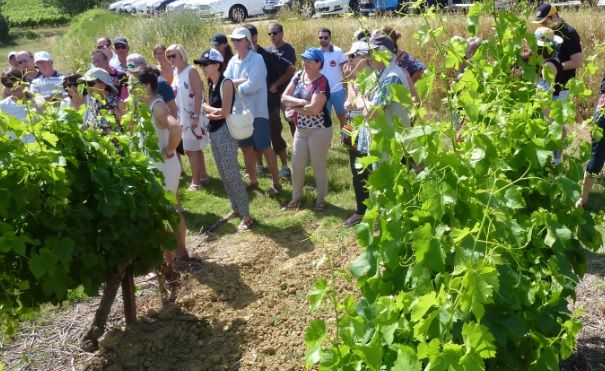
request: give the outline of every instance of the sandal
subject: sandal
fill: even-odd
[[[579,198],[576,202],[575,204],[576,208],[586,208],[588,204],[587,200],[582,199],[584,198]]]
[[[259,188],[259,183],[257,182],[253,182],[255,183],[250,183],[246,185],[246,190],[250,191],[251,190],[258,190]]]
[[[273,185],[268,189],[268,193],[273,196],[275,196],[279,194],[283,189],[284,188],[280,185]]]
[[[231,211],[230,213],[226,215],[219,219],[219,223],[222,224],[227,222],[231,219],[236,217],[240,217],[240,213],[236,211]]]
[[[287,204],[283,206],[282,206],[281,210],[283,211],[290,210],[296,210],[300,208],[300,201],[292,201]]]
[[[317,201],[314,208],[315,208],[316,211],[323,211],[325,209],[326,205],[325,201],[321,200],[323,201]]]
[[[252,227],[253,223],[253,221],[250,217],[248,220],[244,219],[237,228],[238,233],[239,232],[243,232],[250,231]]]
[[[190,185],[188,188],[188,191],[197,191],[201,189],[201,185],[191,184]]]
[[[344,222],[344,226],[347,227],[351,227],[358,224],[362,221],[363,217],[363,215],[360,215],[355,213]]]

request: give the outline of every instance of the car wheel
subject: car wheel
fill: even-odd
[[[355,14],[357,14],[360,12],[360,8],[359,5],[358,0],[350,0],[349,6],[349,10]]]
[[[314,11],[314,6],[312,2],[308,0],[303,0],[300,4],[300,13],[303,17],[307,18],[311,18],[314,14],[315,10]]]
[[[232,22],[236,23],[240,23],[244,21],[247,17],[247,10],[241,5],[234,5],[229,11],[229,18]]]

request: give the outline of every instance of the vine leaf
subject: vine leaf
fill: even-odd
[[[307,346],[306,359],[306,364],[307,370],[310,365],[317,363],[321,357],[321,345],[326,336],[326,326],[324,320],[316,319],[311,322],[306,331],[304,338],[304,340]]]
[[[309,293],[308,298],[310,302],[310,306],[312,311],[317,311],[321,306],[322,300],[326,293],[328,288],[326,280],[322,278],[316,282],[313,288]]]
[[[461,309],[466,313],[472,312],[479,321],[485,314],[484,304],[488,304],[493,302],[493,292],[498,290],[499,287],[498,274],[497,270],[493,267],[480,264],[480,267],[472,268],[466,267],[461,269],[465,272],[462,282],[460,297]]]

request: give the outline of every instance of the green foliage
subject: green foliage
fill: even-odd
[[[92,0],[45,0],[45,4],[55,7],[64,13],[73,16],[95,7],[107,3],[106,1]]]
[[[0,44],[6,44],[10,39],[10,24],[9,20],[4,14],[0,14]]]
[[[176,242],[169,226],[177,226],[177,215],[163,190],[160,175],[141,148],[139,136],[129,133],[117,133],[104,136],[94,130],[81,131],[82,115],[68,109],[66,112],[50,113],[42,116],[29,112],[28,124],[0,113],[0,186],[3,196],[0,200],[0,264],[3,268],[0,274],[0,320],[5,330],[10,331],[15,319],[30,313],[44,303],[56,303],[85,296],[80,287],[90,296],[97,295],[100,287],[113,272],[118,271],[131,263],[136,274],[146,273],[163,259],[163,249],[175,248]],[[27,132],[35,134],[36,142],[27,145],[6,135],[9,131],[20,137]],[[147,122],[145,133],[152,133],[151,123]],[[151,154],[157,156],[157,150]]]
[[[548,92],[537,92],[535,82],[538,59],[524,66],[519,57],[524,38],[536,47],[525,21],[508,12],[495,12],[486,5],[473,5],[467,26],[474,34],[479,14],[489,12],[494,18],[494,34],[485,41],[458,80],[452,81],[448,72],[431,67],[420,94],[435,91],[434,78],[449,90],[443,104],[464,119],[461,142],[457,140],[451,122],[426,122],[423,107],[412,108],[416,126],[407,128],[397,121],[389,124],[381,111],[370,123],[373,134],[370,155],[360,162],[374,168],[367,184],[371,192],[367,213],[357,229],[357,239],[365,251],[349,265],[363,297],[359,301],[353,294],[332,303],[337,314],[335,332],[328,331],[325,321],[313,320],[305,336],[307,347],[307,367],[317,364],[319,369],[471,370],[498,369],[525,370],[556,370],[560,360],[570,356],[580,325],[579,318],[568,310],[568,300],[574,297],[574,288],[586,270],[585,246],[595,250],[603,243],[592,216],[574,205],[580,194],[579,184],[590,147],[585,143],[568,149],[573,137],[563,138],[563,125],[575,125],[576,112],[571,99],[563,103],[553,100]],[[464,51],[455,42],[437,46],[440,59],[455,69],[463,63]],[[312,309],[320,308],[322,298],[338,296],[325,281],[318,282],[310,295]],[[417,36],[422,48],[435,41],[443,31],[428,24]],[[591,94],[580,80],[569,83],[572,97],[582,100]],[[551,165],[552,151],[567,147],[564,165]],[[393,101],[408,102],[407,92],[393,88]],[[422,165],[420,170],[401,162],[402,157]],[[361,91],[367,78],[360,76]]]
[[[43,0],[6,0],[0,9],[2,13],[9,18],[10,24],[14,27],[36,27],[46,25],[55,25],[68,23],[71,17],[54,6],[45,4]]]

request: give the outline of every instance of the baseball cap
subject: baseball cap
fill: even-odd
[[[355,41],[351,46],[350,50],[343,54],[346,55],[350,55],[359,53],[368,54],[370,48],[368,43],[364,41]]]
[[[549,3],[542,3],[537,9],[536,13],[536,17],[532,23],[542,23],[548,17],[557,14],[557,10],[555,6]]]
[[[389,37],[383,34],[379,33],[374,33],[371,37],[369,41],[370,50],[371,49],[387,50],[393,53],[396,53],[396,49],[393,40]]]
[[[563,44],[563,38],[557,35],[556,36],[553,30],[547,27],[542,26],[535,29],[534,35],[536,38],[538,46],[543,46],[548,42],[552,44]]]
[[[238,27],[233,31],[231,35],[228,36],[229,38],[238,40],[246,38],[249,42],[251,46],[252,44],[252,38],[251,34],[249,30],[243,27]]]
[[[111,87],[115,94],[118,92],[116,88],[113,83],[109,74],[106,70],[99,68],[94,67],[88,70],[83,77],[78,79],[78,83],[98,80]]]
[[[214,63],[220,63],[224,62],[224,58],[223,57],[219,51],[213,48],[210,48],[202,53],[201,57],[194,60],[194,63],[197,64],[202,65],[206,65]]]
[[[122,44],[128,46],[129,46],[128,41],[125,37],[119,36],[115,38],[113,43],[114,45],[118,44]]]
[[[36,52],[34,55],[34,62],[43,61],[52,61],[52,57],[48,52],[44,51],[39,51],[41,52]]]
[[[210,43],[214,46],[227,43],[228,41],[227,36],[221,33],[218,33],[213,36]]]
[[[318,48],[313,47],[305,50],[300,56],[304,59],[312,60],[317,61],[324,62],[324,56],[322,51]]]

